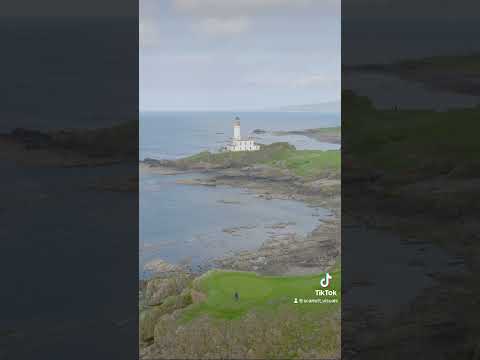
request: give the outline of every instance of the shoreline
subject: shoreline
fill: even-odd
[[[304,136],[322,143],[326,143],[330,144],[341,145],[341,132],[340,127],[333,127],[329,128],[319,128],[302,130],[284,131],[276,131],[270,132],[276,136],[280,136],[297,135]]]
[[[206,332],[216,331],[223,324],[228,327],[234,324],[246,325],[251,323],[254,332],[264,327],[282,328],[285,322],[277,317],[288,316],[290,323],[300,326],[305,319],[303,315],[296,315],[282,310],[272,317],[255,308],[248,310],[248,315],[234,322],[212,318],[209,314],[188,323],[182,323],[182,316],[192,306],[200,306],[200,302],[206,301],[208,295],[199,285],[202,278],[216,269],[222,273],[237,272],[245,272],[262,276],[276,276],[288,279],[293,276],[297,282],[303,276],[317,276],[324,271],[332,271],[338,266],[341,249],[340,242],[340,180],[338,175],[332,179],[329,171],[319,178],[303,178],[292,174],[285,169],[276,169],[263,165],[256,165],[244,167],[219,167],[208,163],[184,165],[182,169],[169,166],[156,166],[150,160],[148,165],[140,162],[139,172],[148,171],[161,176],[188,174],[188,181],[180,181],[189,186],[227,186],[244,189],[265,200],[280,199],[299,201],[310,207],[321,207],[329,210],[330,215],[318,222],[314,230],[304,237],[293,234],[271,238],[266,237],[262,244],[253,250],[243,251],[217,258],[210,262],[212,266],[199,272],[190,272],[176,265],[176,272],[170,273],[156,274],[149,279],[139,280],[140,358],[145,359],[163,358],[167,347],[166,335],[178,333],[179,329],[190,334],[189,341],[197,338],[199,325]],[[333,320],[339,323],[339,307],[326,312],[314,313],[308,317],[309,321],[319,322]],[[180,284],[186,276],[191,285],[177,290],[175,294],[170,292],[175,287],[171,284]],[[166,269],[171,269],[170,264],[163,263]],[[183,302],[184,298],[189,298],[190,302]],[[330,358],[340,358],[333,354]],[[275,301],[285,302],[283,298]],[[174,305],[169,304],[174,300]]]
[[[302,184],[294,177],[285,176],[285,174],[253,174],[245,169],[236,169],[180,170],[167,166],[152,166],[141,161],[139,171],[147,171],[162,176],[186,174],[192,175],[191,179],[179,181],[180,184],[199,186],[227,186],[247,189],[259,197],[267,200],[274,199],[299,201],[313,208],[321,207],[327,209],[330,213],[329,218],[321,220],[312,232],[303,237],[296,234],[274,237],[266,240],[256,249],[242,251],[215,259],[209,262],[207,268],[195,275],[200,275],[212,268],[227,270],[251,271],[264,275],[302,275],[323,272],[335,264],[340,253],[340,180],[324,179]],[[199,179],[193,176],[202,175],[207,177]]]

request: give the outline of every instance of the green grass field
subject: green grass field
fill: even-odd
[[[328,171],[337,173],[340,169],[341,161],[341,156],[340,151],[336,150],[323,151],[317,150],[296,150],[279,156],[275,158],[269,163],[277,167],[285,168],[293,171],[298,176],[315,178]]]
[[[278,277],[274,276],[262,276],[249,272],[211,271],[198,280],[194,287],[208,296],[206,301],[190,306],[184,313],[184,321],[188,321],[202,315],[209,315],[215,318],[226,319],[235,319],[241,317],[251,310],[266,312],[274,311],[280,307],[297,312],[304,312],[325,313],[337,309],[340,305],[340,298],[341,274],[338,267],[329,273],[334,277],[328,290],[336,290],[338,303],[334,304],[294,304],[294,298],[319,298],[313,293],[317,289],[322,289],[319,283],[324,274],[301,276]],[[239,301],[235,300],[234,295],[237,291],[239,295]]]
[[[263,276],[250,272],[213,270],[194,280],[191,291],[192,297],[201,300],[181,309],[176,317],[162,316],[152,324],[146,323],[146,317],[142,318],[144,330],[151,324],[155,343],[159,349],[164,349],[164,358],[232,358],[299,359],[314,358],[324,359],[339,358],[341,340],[340,261],[329,272],[333,278],[328,290],[336,290],[338,296],[315,296],[315,290],[321,289],[320,280],[325,274],[302,276]],[[322,298],[337,299],[338,303],[318,304],[294,304],[296,298]],[[192,290],[201,291],[206,297],[201,296]],[[239,299],[235,300],[234,293],[239,293]]]
[[[191,166],[196,163],[205,162],[225,167],[239,167],[260,164],[265,164],[280,168],[291,170],[297,176],[312,178],[316,178],[325,174],[339,174],[341,163],[341,152],[338,150],[323,151],[319,150],[296,150],[293,146],[286,143],[275,143],[262,147],[261,151],[249,152],[229,152],[217,153],[203,152],[177,161],[178,165]]]

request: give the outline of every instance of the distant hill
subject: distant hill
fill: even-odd
[[[315,104],[291,105],[282,107],[267,109],[264,111],[311,111],[318,112],[335,113],[339,113],[341,108],[341,101],[330,101],[332,102],[327,102]]]

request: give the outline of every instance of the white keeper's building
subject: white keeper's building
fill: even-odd
[[[242,139],[241,136],[240,124],[240,120],[237,116],[234,122],[234,134],[229,144],[226,145],[226,150],[235,152],[240,151],[255,151],[260,150],[260,146],[254,142],[254,140],[250,138],[246,138]]]

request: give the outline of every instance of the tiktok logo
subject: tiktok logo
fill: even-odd
[[[325,277],[321,279],[320,284],[324,289],[330,285],[330,281],[332,278],[332,276],[327,272],[325,275]]]

